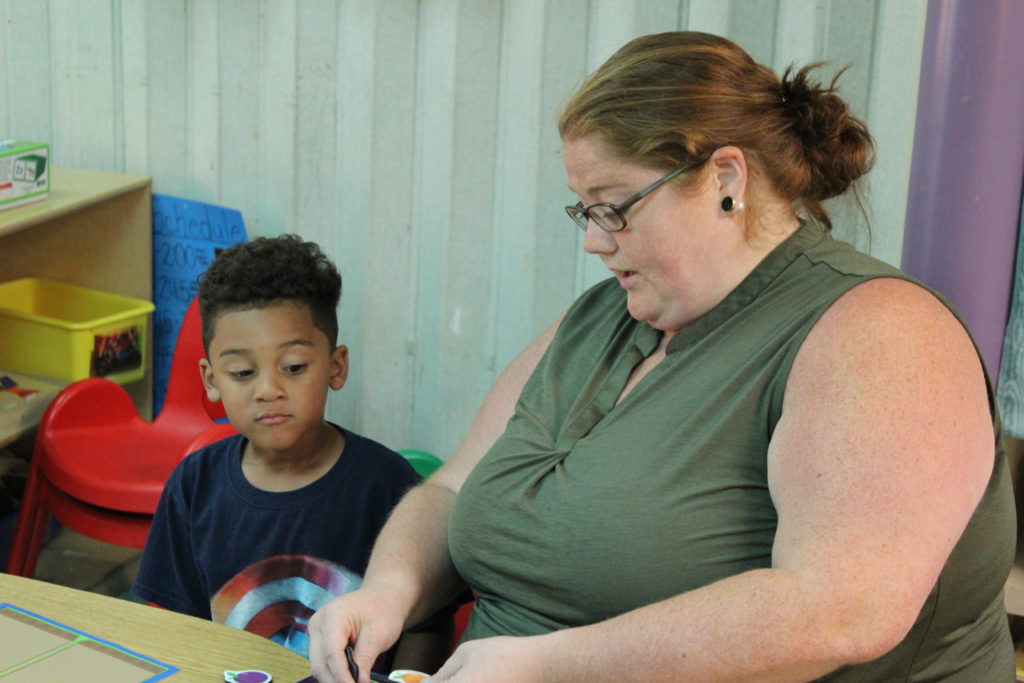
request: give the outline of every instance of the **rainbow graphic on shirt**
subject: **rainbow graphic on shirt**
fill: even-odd
[[[297,555],[282,555],[265,559],[249,566],[227,582],[211,598],[211,613],[214,621],[255,633],[279,643],[308,659],[309,648],[308,623],[314,612],[333,598],[356,589],[362,584],[362,577],[340,565],[323,559]]]

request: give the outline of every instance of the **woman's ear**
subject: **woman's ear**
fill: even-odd
[[[715,189],[718,193],[720,200],[730,196],[737,202],[744,202],[749,178],[745,157],[742,151],[737,147],[729,145],[717,149],[710,157],[715,185]]]
[[[214,403],[219,402],[221,398],[219,390],[215,387],[215,379],[212,367],[206,357],[199,360],[199,369],[208,400]]]
[[[330,388],[336,391],[341,389],[347,381],[349,363],[347,346],[339,345],[332,353],[330,361],[330,367],[329,384]]]

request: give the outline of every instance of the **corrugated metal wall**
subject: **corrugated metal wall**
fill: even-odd
[[[869,183],[872,253],[899,264],[926,0],[321,0],[0,0],[0,135],[50,141],[55,163],[153,175],[155,191],[241,209],[251,236],[297,232],[324,245],[343,271],[342,341],[351,347],[352,380],[331,403],[330,418],[395,447],[419,447],[447,457],[460,440],[486,390],[501,367],[585,287],[604,276],[603,266],[581,253],[579,233],[560,208],[576,200],[566,188],[554,123],[559,104],[586,73],[635,35],[684,28],[717,32],[738,41],[757,59],[775,67],[820,60],[851,67],[840,84],[853,109],[867,119],[880,145],[879,161]],[[869,245],[856,210],[837,206],[838,233]]]

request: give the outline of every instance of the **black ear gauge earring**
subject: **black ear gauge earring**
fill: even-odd
[[[722,210],[726,213],[730,213],[734,211],[741,212],[745,207],[743,202],[736,202],[731,196],[727,196],[722,199],[721,204]]]

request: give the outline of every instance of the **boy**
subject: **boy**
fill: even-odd
[[[183,460],[170,477],[159,504],[135,582],[135,592],[145,600],[176,611],[218,621],[264,635],[308,657],[307,620],[324,602],[360,586],[373,542],[395,503],[419,478],[404,458],[378,443],[324,421],[328,390],[340,390],[348,377],[347,347],[336,345],[341,276],[319,247],[292,234],[235,245],[219,254],[200,281],[198,294],[205,356],[199,367],[209,400],[222,402],[228,418],[239,434],[203,448]],[[407,633],[377,666],[436,671],[447,654],[451,624],[450,611]]]

